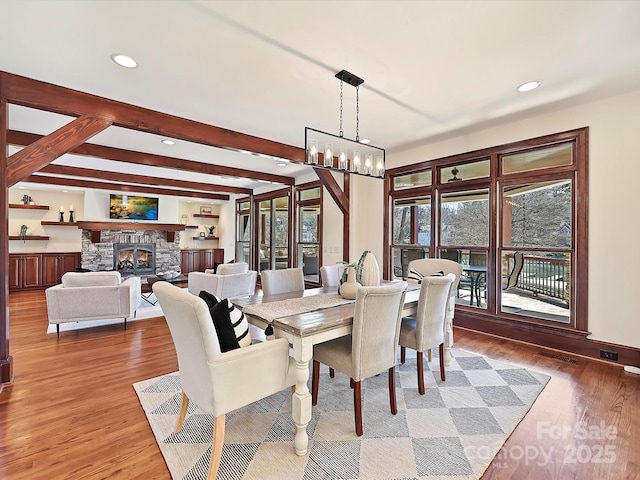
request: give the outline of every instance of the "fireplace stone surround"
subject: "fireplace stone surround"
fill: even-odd
[[[136,230],[102,230],[100,234],[100,242],[93,243],[94,233],[90,230],[82,230],[81,268],[95,271],[114,270],[114,244],[155,244],[155,272],[146,273],[152,275],[158,272],[166,271],[181,265],[180,246],[180,232],[176,232],[173,242],[167,241],[167,232],[162,230],[146,230],[142,231]]]

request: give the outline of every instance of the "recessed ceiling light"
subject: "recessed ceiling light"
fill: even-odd
[[[113,54],[111,57],[114,62],[123,67],[128,68],[136,68],[137,66],[137,62],[132,58],[126,55],[122,54]]]
[[[245,179],[243,178],[235,178],[235,181],[242,181]]]
[[[25,189],[25,187],[24,186],[20,186],[17,188],[21,189]]]
[[[277,163],[278,168],[279,167],[283,167],[287,166],[287,163]]]
[[[265,180],[259,179],[258,182],[265,183],[272,183],[272,182]]]
[[[175,145],[176,142],[170,139],[164,139],[160,142],[166,145]]]
[[[370,139],[366,138],[360,140],[360,143],[364,144],[368,144],[372,141]]]
[[[62,190],[63,193],[68,193],[68,190]]]
[[[533,90],[537,88],[541,85],[541,82],[537,81],[533,81],[522,84],[516,89],[520,92],[525,92]]]

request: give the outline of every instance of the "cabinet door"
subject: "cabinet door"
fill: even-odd
[[[20,255],[9,255],[9,289],[13,290],[21,288],[21,281],[20,268],[22,264]]]
[[[214,267],[214,252],[212,249],[202,250],[202,262],[201,266],[202,270],[209,269],[213,269]]]
[[[203,264],[204,264],[203,259],[203,251],[201,250],[197,250],[192,252],[193,264],[192,266],[193,270],[191,271],[204,271]]]
[[[64,253],[60,255],[60,260],[58,272],[58,277],[56,281],[56,285],[61,282],[61,277],[67,272],[71,272],[76,270],[80,265],[81,257],[80,253]]]
[[[183,274],[187,274],[193,270],[193,258],[192,251],[182,250],[181,253],[181,269]]]
[[[42,287],[41,279],[40,254],[35,254],[31,255],[27,254],[22,256],[22,287],[27,288]]]
[[[219,248],[213,250],[214,254],[214,259],[213,259],[216,264],[224,263],[224,249]]]
[[[59,273],[59,269],[60,255],[54,254],[43,254],[42,257],[42,278],[43,286],[47,287],[55,285],[59,283],[59,279],[61,275]]]

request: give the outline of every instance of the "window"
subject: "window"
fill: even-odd
[[[588,154],[586,150],[588,129],[584,128],[481,150],[481,157],[470,152],[388,170],[390,181],[388,217],[390,224],[384,267],[387,277],[406,278],[408,261],[417,258],[437,257],[451,259],[464,266],[458,291],[456,317],[465,325],[473,326],[476,321],[501,320],[496,329],[504,332],[504,320],[586,332],[587,286]]]
[[[251,243],[250,202],[248,199],[241,199],[236,201],[236,248],[235,257],[236,261],[250,263],[250,241]]]
[[[290,256],[290,220],[291,216],[290,205],[291,192],[289,188],[253,197],[256,214],[255,225],[255,235],[257,248],[256,257],[253,264],[257,267],[258,272],[268,269],[280,269],[291,266]]]
[[[297,266],[302,267],[305,281],[313,283],[320,283],[319,269],[322,264],[321,259],[322,246],[321,241],[322,235],[321,231],[322,219],[321,215],[322,195],[322,191],[319,182],[315,182],[296,186],[296,192],[297,220]]]

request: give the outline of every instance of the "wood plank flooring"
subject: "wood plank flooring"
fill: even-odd
[[[60,338],[46,333],[47,321],[44,292],[22,292],[10,294],[10,341],[14,364],[15,382],[0,393],[0,478],[4,480],[73,479],[171,479],[131,383],[177,370],[177,362],[169,332],[163,318],[130,322],[128,331],[117,325],[61,333]],[[455,332],[456,347],[523,366],[552,376],[551,381],[485,473],[483,479],[541,480],[546,479],[640,479],[640,377],[625,373],[620,366],[485,335],[457,328]],[[592,438],[582,439],[585,430]]]

